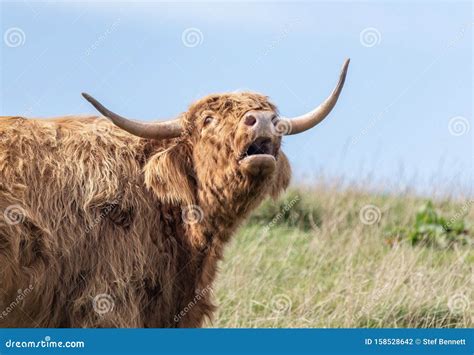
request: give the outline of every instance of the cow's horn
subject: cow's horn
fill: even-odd
[[[82,93],[82,96],[89,102],[102,114],[111,120],[114,124],[132,134],[143,138],[154,139],[162,139],[173,138],[179,136],[183,130],[179,119],[160,122],[146,123],[139,122],[127,119],[109,110],[91,96],[86,93]]]
[[[343,65],[337,86],[335,88],[329,97],[315,109],[307,113],[297,117],[287,119],[285,133],[288,135],[297,134],[305,131],[315,126],[323,120],[331,111],[334,107],[342,90],[345,80],[350,59],[346,59]]]

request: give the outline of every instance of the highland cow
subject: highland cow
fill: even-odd
[[[297,134],[313,127],[326,117],[335,105],[343,86],[348,66],[348,59],[343,67],[338,84],[326,101],[309,113],[292,119],[280,117],[276,107],[264,96],[254,93],[235,93],[210,95],[194,103],[176,119],[167,122],[143,123],[129,120],[110,111],[87,94],[82,94],[107,118],[72,116],[50,119],[27,119],[20,117],[1,117],[0,122],[0,297],[0,327],[199,327],[214,310],[210,292],[225,245],[241,222],[266,196],[277,197],[290,183],[290,166],[280,147],[282,135]],[[18,292],[26,294],[17,303]]]

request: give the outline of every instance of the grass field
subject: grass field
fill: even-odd
[[[218,310],[210,327],[473,327],[474,260],[473,243],[474,201],[449,199],[433,201],[411,195],[377,195],[355,190],[321,186],[308,190],[292,190],[276,202],[267,201],[240,230],[226,250],[214,291]]]

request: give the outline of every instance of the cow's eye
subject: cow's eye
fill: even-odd
[[[204,126],[205,126],[209,124],[213,121],[214,118],[211,116],[207,116],[204,120],[204,124],[203,122]]]

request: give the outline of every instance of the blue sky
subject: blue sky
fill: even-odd
[[[192,101],[210,93],[250,89],[268,95],[286,117],[301,114],[321,102],[332,90],[344,59],[350,56],[351,64],[345,87],[336,108],[328,119],[311,131],[284,139],[284,149],[291,161],[296,181],[312,182],[322,173],[331,181],[339,177],[364,185],[367,178],[383,189],[398,189],[408,185],[423,193],[446,191],[473,194],[474,129],[472,119],[472,44],[473,17],[471,2],[292,2],[224,3],[84,2],[43,3],[34,1],[2,2],[1,29],[2,33],[0,114],[42,117],[95,112],[80,96],[81,91],[89,92],[115,111],[133,118],[148,119],[169,118],[185,110]]]

